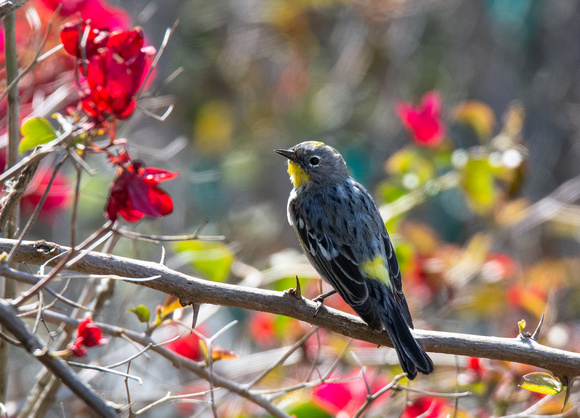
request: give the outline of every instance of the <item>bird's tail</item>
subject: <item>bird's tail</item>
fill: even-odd
[[[413,336],[394,298],[394,296],[390,291],[386,291],[382,300],[384,309],[380,309],[384,326],[393,344],[404,372],[406,372],[409,379],[414,379],[419,371],[424,374],[430,374],[433,370],[433,364],[430,358],[417,342]]]

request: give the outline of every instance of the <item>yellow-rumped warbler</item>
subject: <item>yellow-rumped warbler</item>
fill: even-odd
[[[433,371],[433,363],[411,334],[409,327],[414,327],[403,291],[400,270],[392,244],[375,202],[365,188],[349,176],[346,164],[339,152],[321,142],[307,141],[288,149],[274,150],[289,159],[288,172],[294,187],[290,195],[287,210],[289,223],[296,229],[302,247],[311,263],[318,272],[373,330],[386,330],[393,344],[404,372],[412,379],[420,372],[427,375]]]

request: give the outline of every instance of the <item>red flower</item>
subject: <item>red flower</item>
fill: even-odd
[[[90,317],[86,317],[77,327],[77,338],[73,344],[68,347],[72,354],[78,357],[86,355],[87,351],[85,347],[89,348],[106,344],[109,340],[102,336],[102,330],[94,323]]]
[[[427,147],[434,147],[440,144],[444,136],[445,131],[445,127],[441,119],[441,100],[438,92],[432,91],[425,94],[422,99],[420,106],[416,108],[408,103],[402,102],[397,104],[396,111],[406,129],[410,131],[417,145]]]
[[[190,359],[195,361],[199,361],[203,360],[204,356],[201,350],[200,343],[200,338],[196,334],[192,333],[182,337],[165,345],[166,348],[182,356]]]
[[[145,167],[140,160],[131,160],[127,152],[123,151],[119,157],[114,157],[110,160],[119,166],[117,178],[113,182],[106,208],[106,217],[114,222],[120,214],[128,222],[135,222],[141,219],[145,215],[156,218],[170,214],[173,210],[173,202],[171,197],[159,187],[158,183],[178,177],[178,173],[157,168]]]
[[[61,31],[61,39],[66,51],[77,58],[79,63],[78,69],[85,78],[83,83],[82,108],[86,113],[100,123],[107,123],[112,118],[124,119],[130,116],[136,108],[136,95],[143,82],[150,68],[150,62],[155,53],[155,49],[151,46],[144,46],[143,30],[137,27],[131,30],[108,33],[108,29],[89,27],[84,23],[66,24]],[[86,30],[88,34],[85,51],[80,50],[79,42]],[[86,57],[86,61],[81,60]]]
[[[127,31],[112,33],[108,39],[107,48],[101,53],[90,58],[87,68],[87,81],[89,88],[88,94],[82,101],[83,108],[87,114],[100,120],[105,119],[110,115],[123,119],[129,117],[135,109],[137,103],[135,97],[147,73],[148,67],[147,62],[155,53],[155,49],[151,47],[143,47],[143,34],[141,28],[136,28],[131,31]]]
[[[87,25],[86,22],[78,22],[65,24],[61,30],[60,37],[64,48],[67,53],[74,56],[79,59],[85,58],[89,59],[98,53],[99,48],[103,48],[106,47],[110,33],[108,29],[103,28],[99,29],[93,26]],[[84,55],[82,50],[80,47],[80,40],[84,37],[85,31],[87,34]],[[80,65],[79,68],[83,74],[84,72],[84,65]]]

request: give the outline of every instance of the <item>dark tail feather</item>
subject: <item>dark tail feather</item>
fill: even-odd
[[[430,358],[417,342],[413,336],[390,291],[385,291],[386,295],[383,299],[383,305],[384,309],[381,309],[383,323],[397,353],[401,366],[411,380],[415,378],[418,372],[425,374],[430,374],[433,370],[433,364]]]

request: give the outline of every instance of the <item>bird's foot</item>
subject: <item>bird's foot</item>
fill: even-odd
[[[324,299],[336,293],[336,290],[333,290],[326,293],[320,295],[314,298],[312,301],[316,303],[317,305],[314,316],[315,317],[317,316],[320,310],[324,304]]]

